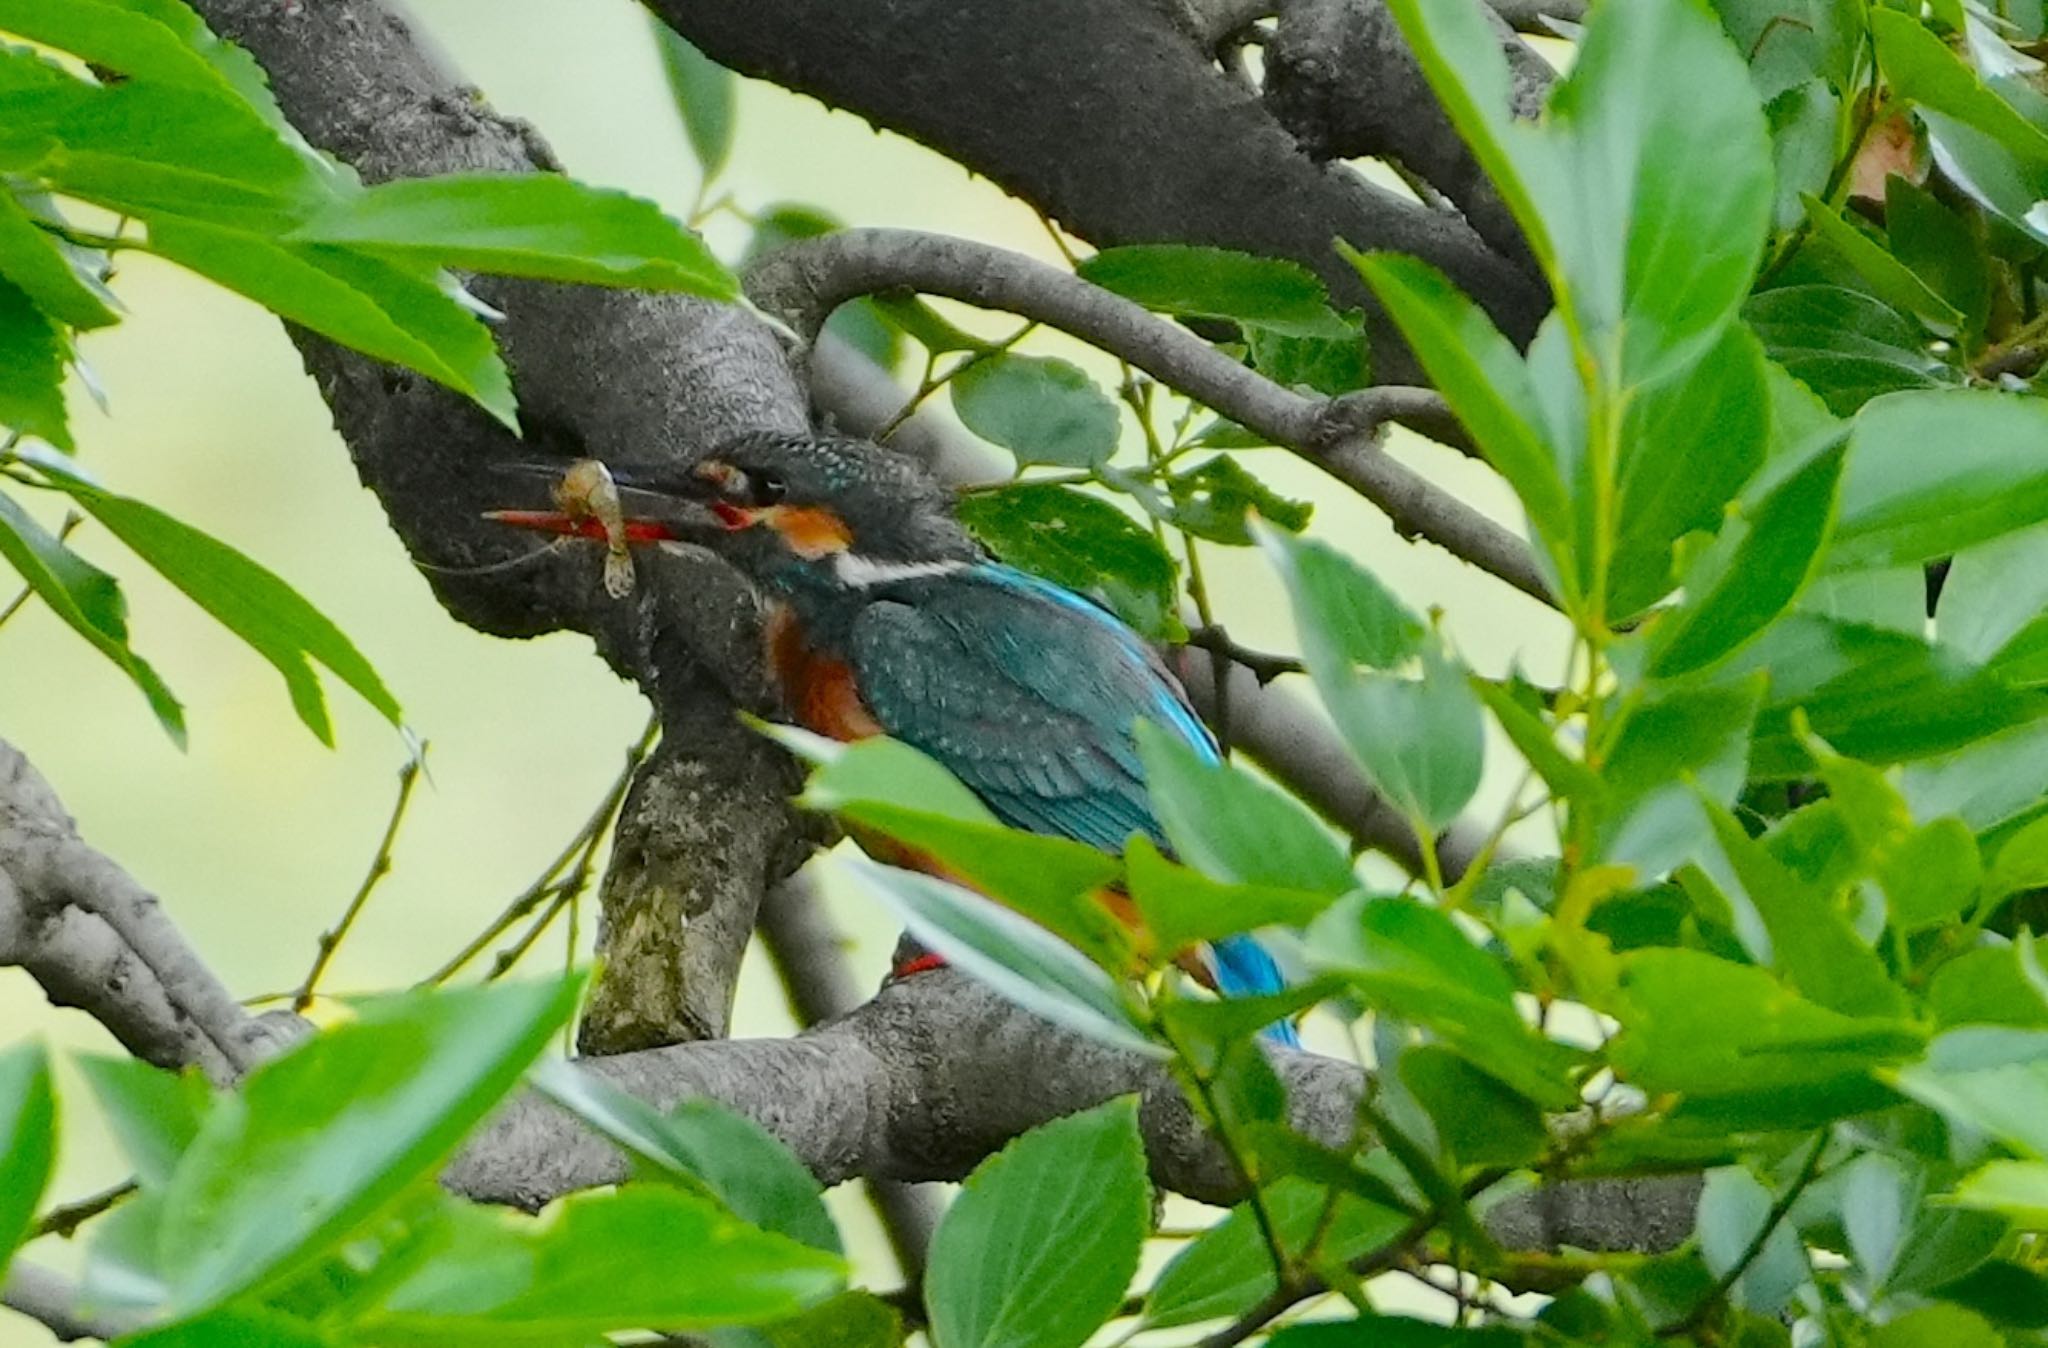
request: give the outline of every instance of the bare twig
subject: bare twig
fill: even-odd
[[[379,882],[391,871],[393,848],[421,771],[426,745],[422,744],[418,752],[400,767],[395,801],[373,858],[362,880],[335,926],[320,935],[315,959],[292,998],[292,1010],[302,1013],[312,1004],[320,978]]]
[[[92,1339],[111,1340],[142,1325],[139,1316],[110,1311],[89,1313],[80,1306],[80,1289],[64,1276],[36,1265],[17,1260],[10,1266],[0,1296],[0,1303],[40,1323],[62,1342]]]
[[[1281,387],[1185,330],[1108,291],[1014,251],[905,229],[855,229],[790,246],[761,258],[746,278],[751,297],[809,337],[839,305],[860,295],[905,287],[1031,318],[1096,345],[1315,463],[1380,507],[1403,536],[1426,538],[1544,602],[1554,601],[1525,541],[1387,456],[1373,434],[1352,434],[1346,424],[1362,417],[1374,426],[1414,408],[1415,391],[1400,390],[1386,415],[1368,416],[1376,390],[1351,395],[1333,422],[1330,405]]]
[[[33,1227],[33,1237],[55,1235],[65,1239],[71,1238],[84,1223],[109,1210],[140,1190],[138,1180],[133,1177],[74,1202],[53,1207],[40,1216]]]

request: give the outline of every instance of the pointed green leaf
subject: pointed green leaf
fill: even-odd
[[[1219,248],[1173,244],[1146,244],[1107,248],[1078,263],[1078,276],[1155,311],[1178,315],[1223,319],[1293,337],[1347,339],[1353,336],[1349,326],[1330,309],[1322,282],[1300,263]]]
[[[74,328],[89,329],[113,324],[118,319],[111,305],[112,296],[98,280],[72,259],[77,250],[40,227],[13,192],[0,191],[0,276],[24,293],[46,316]]]
[[[66,353],[65,342],[52,322],[19,287],[0,277],[0,426],[42,439],[67,452],[73,447],[62,388]]]
[[[1180,860],[1218,879],[1339,895],[1354,884],[1348,855],[1331,832],[1295,799],[1228,762],[1209,762],[1178,737],[1162,733],[1148,723],[1139,723],[1137,737],[1154,811]]]
[[[649,16],[669,90],[706,180],[717,177],[729,158],[734,133],[736,82],[734,75],[652,14]]]
[[[1114,454],[1119,436],[1118,408],[1079,367],[1058,358],[1024,356],[1006,352],[975,362],[949,382],[953,408],[963,423],[978,436],[1012,452],[1020,463],[1083,469],[1101,466]]]
[[[1101,496],[1064,485],[1026,482],[968,494],[959,501],[957,514],[968,530],[1002,561],[1081,594],[1094,596],[1140,633],[1159,638],[1178,634],[1176,565],[1153,534]]]
[[[56,1140],[56,1108],[47,1053],[39,1043],[25,1043],[0,1052],[0,1275],[4,1275],[10,1257],[32,1230],[36,1209],[53,1170]]]
[[[195,1070],[180,1074],[162,1070],[138,1059],[76,1054],[72,1060],[88,1081],[110,1127],[143,1184],[157,1188],[166,1183],[200,1127],[212,1095],[204,1078]]]
[[[1271,886],[1222,883],[1164,858],[1148,838],[1136,837],[1126,855],[1129,892],[1162,954],[1267,926],[1304,926],[1332,902],[1330,894]]]
[[[1028,1132],[984,1163],[970,1176],[936,1231],[924,1288],[934,1348],[1079,1348],[1118,1308],[1138,1265],[1139,1253],[1150,1226],[1152,1197],[1134,1098],[1126,1097]]]

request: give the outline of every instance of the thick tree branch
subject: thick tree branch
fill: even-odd
[[[1406,389],[1395,392],[1386,411],[1375,411],[1371,391],[1331,403],[1304,397],[1269,380],[1191,333],[1106,290],[1014,251],[917,231],[860,228],[793,245],[759,259],[746,277],[750,297],[807,336],[817,333],[834,308],[856,296],[906,288],[1028,317],[1088,341],[1317,464],[1381,508],[1405,537],[1424,537],[1548,603],[1549,591],[1525,542],[1385,454],[1377,435],[1379,423],[1425,402]]]
[[[1454,202],[1487,245],[1532,276],[1539,274],[1518,226],[1436,99],[1384,0],[1287,0],[1267,47],[1266,104],[1314,159],[1383,156],[1399,162]],[[1517,38],[1504,18],[1494,24],[1513,71],[1513,104],[1518,115],[1534,116],[1554,75],[1547,63]]]
[[[743,5],[684,0],[649,0],[661,18],[720,61],[901,131],[997,182],[1098,246],[1153,242],[1200,243],[1299,260],[1321,275],[1341,302],[1367,307],[1380,378],[1413,383],[1418,371],[1401,341],[1330,241],[1413,254],[1435,263],[1493,313],[1506,331],[1526,340],[1549,306],[1547,294],[1522,268],[1489,250],[1463,222],[1368,185],[1344,166],[1314,163],[1249,90],[1223,74],[1166,5],[1098,0],[847,0],[824,6],[804,0],[757,0]]]

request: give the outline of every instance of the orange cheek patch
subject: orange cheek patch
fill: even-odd
[[[814,559],[845,551],[853,544],[851,534],[844,522],[831,510],[819,507],[801,506],[797,507],[775,507],[763,512],[762,517],[781,534],[796,555]]]

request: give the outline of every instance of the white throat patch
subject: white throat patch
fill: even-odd
[[[839,581],[850,588],[865,589],[901,581],[947,575],[965,568],[968,563],[957,560],[946,560],[922,562],[898,562],[875,559],[850,552],[841,552],[833,556],[833,568]]]

